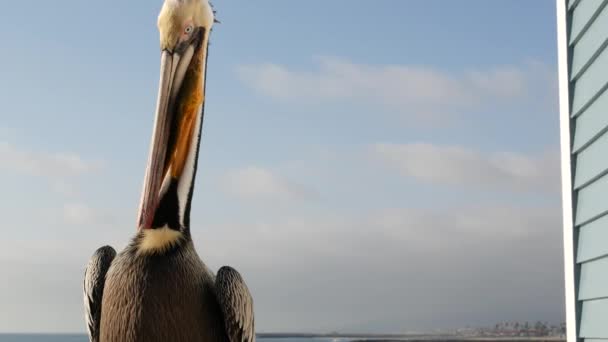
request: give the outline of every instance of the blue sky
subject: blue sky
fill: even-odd
[[[492,323],[507,320],[561,320],[563,311],[559,195],[555,16],[554,1],[378,1],[234,2],[218,0],[214,3],[221,23],[213,28],[209,60],[206,112],[192,219],[197,250],[212,268],[229,263],[243,273],[255,297],[258,331],[321,331],[330,330],[401,331]],[[6,48],[0,56],[0,102],[4,106],[0,118],[0,212],[4,219],[0,244],[0,267],[9,279],[0,286],[0,331],[83,331],[80,284],[85,263],[96,247],[108,242],[121,249],[133,233],[152,124],[158,78],[159,54],[156,18],[162,1],[65,1],[9,2],[2,10],[9,15],[0,22],[0,39]]]

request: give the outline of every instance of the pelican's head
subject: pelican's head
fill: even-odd
[[[200,31],[210,31],[214,21],[214,15],[211,6],[207,0],[166,0],[164,3],[158,18],[158,27],[160,35],[160,40],[161,50],[166,50],[170,52],[183,53],[184,49],[191,45],[192,39],[198,39],[204,32]]]
[[[145,231],[162,230],[171,234],[180,234],[188,230],[190,205],[196,168],[205,97],[205,83],[207,52],[209,37],[214,20],[213,10],[207,0],[165,0],[158,18],[161,54],[160,81],[154,127],[138,217],[138,229]]]

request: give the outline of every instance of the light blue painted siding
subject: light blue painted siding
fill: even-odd
[[[582,264],[580,275],[580,283],[578,296],[579,300],[587,300],[599,298],[608,298],[608,257],[586,262]]]
[[[573,99],[572,110],[573,116],[581,115],[586,108],[603,92],[608,81],[605,76],[608,72],[608,53],[606,49],[603,49],[593,61],[589,63],[589,67],[585,71],[574,83]],[[576,49],[576,44],[573,49]]]
[[[608,214],[590,223],[579,227],[579,241],[577,255],[577,262],[580,263],[608,255]]]
[[[602,6],[606,4],[604,0],[594,0],[592,1],[581,1],[581,3],[572,10],[572,25],[570,33],[570,43],[573,43],[579,40],[583,34],[593,22],[593,18],[598,15],[598,13]]]
[[[608,169],[608,158],[604,158],[608,152],[608,134],[603,134],[593,143],[579,153],[577,157],[577,171],[575,175],[574,187],[577,189],[591,182],[605,173]]]
[[[603,176],[594,182],[579,190],[578,191],[578,199],[576,205],[575,220],[575,224],[579,226],[606,214],[608,211],[608,201],[607,197],[608,193],[608,176]]]
[[[575,7],[573,6],[576,6],[580,0],[568,0],[568,8],[571,9]]]
[[[578,152],[592,142],[604,132],[608,129],[608,115],[606,115],[606,108],[608,108],[608,92],[604,92],[586,111],[575,119],[575,126],[576,128],[574,136],[573,151]]]
[[[573,50],[572,63],[572,67],[570,75],[571,80],[579,77],[592,60],[592,56],[598,53],[607,41],[607,37],[604,33],[605,28],[608,23],[608,11],[602,10],[608,2],[608,0],[596,0],[592,2],[583,1],[574,11],[573,16],[573,24],[572,31],[578,28],[578,34],[577,39],[571,39],[572,42],[576,42],[577,48]],[[584,18],[577,18],[577,13],[581,8],[585,8]],[[592,22],[582,21],[595,18]],[[583,27],[586,22],[587,26]],[[577,24],[577,28],[573,26]]]
[[[580,337],[585,338],[593,338],[597,339],[608,338],[608,326],[606,323],[608,316],[608,299],[598,299],[596,300],[589,300],[583,302],[581,313]]]
[[[577,236],[576,257],[578,282],[577,295],[579,324],[578,329],[579,337],[587,342],[608,342],[608,132],[608,52],[608,0],[567,0],[569,26],[568,41],[570,48],[569,54],[570,106],[572,137],[573,187],[575,236]]]

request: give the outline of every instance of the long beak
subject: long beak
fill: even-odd
[[[196,38],[179,47],[172,53],[164,49],[161,55],[160,78],[154,126],[146,172],[138,215],[138,229],[151,228],[156,210],[159,204],[161,193],[161,186],[166,172],[168,151],[172,131],[177,115],[175,105],[179,95],[182,85],[195,53],[200,47],[200,39]]]

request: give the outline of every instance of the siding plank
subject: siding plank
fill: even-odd
[[[600,299],[602,300],[583,301],[582,307],[580,329],[580,337],[585,338],[598,338],[596,339],[608,338],[608,324],[606,324],[606,317],[608,317],[608,299]]]
[[[570,44],[572,44],[578,40],[581,35],[585,33],[589,26],[594,20],[597,16],[602,8],[606,4],[606,0],[594,0],[590,1],[584,0],[573,9],[572,14],[572,24],[570,34]]]
[[[596,101],[579,116],[576,119],[576,129],[574,133],[573,144],[573,151],[574,153],[578,152],[596,138],[601,133],[608,128],[608,92],[604,92]]]
[[[579,293],[579,300],[585,300],[608,297],[608,257],[603,258],[583,263],[581,266]]]
[[[578,5],[578,3],[582,0],[568,0],[568,9],[570,10],[577,5]]]
[[[576,117],[591,104],[591,102],[599,96],[608,82],[605,76],[608,72],[608,54],[607,50],[603,50],[595,60],[580,77],[574,84],[572,107],[573,116]]]
[[[579,235],[577,255],[577,262],[579,263],[587,261],[604,255],[608,255],[608,244],[606,243],[608,240],[608,215],[583,226],[579,227]]]
[[[599,8],[597,17],[584,33],[580,37],[574,46],[572,57],[572,64],[570,76],[571,80],[578,78],[583,71],[589,66],[601,51],[608,43],[608,37],[605,29],[608,25],[608,9],[605,4],[608,4],[608,0],[605,0]],[[588,5],[586,4],[594,4],[595,8],[601,1],[590,2],[584,1],[582,6],[577,7],[577,9]]]
[[[608,170],[608,159],[606,156],[608,149],[608,134],[604,134],[593,143],[576,155],[576,162],[577,160],[575,175],[574,188],[577,189],[589,182],[607,170]]]
[[[606,201],[606,194],[608,194],[608,176],[604,176],[578,191],[578,197],[575,222],[576,225],[581,225],[592,219],[596,218],[604,214],[608,211],[608,201]]]

